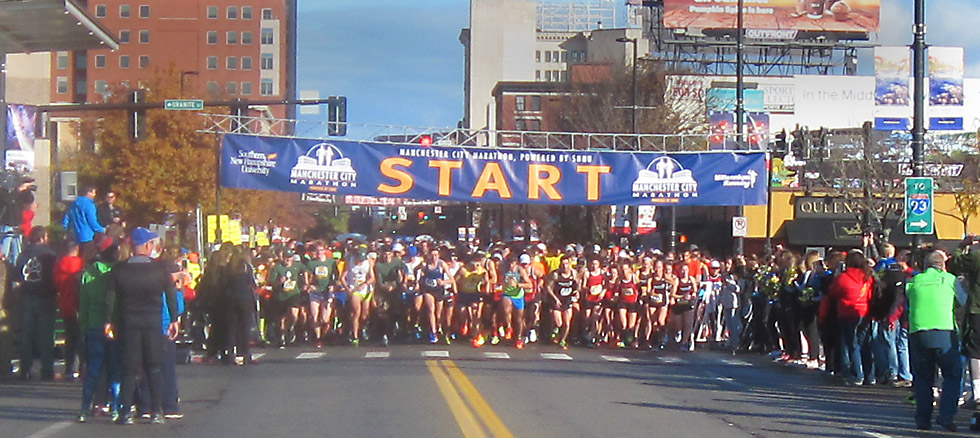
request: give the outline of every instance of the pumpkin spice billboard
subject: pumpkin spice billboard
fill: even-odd
[[[743,23],[745,29],[800,31],[807,32],[847,32],[851,33],[876,32],[880,26],[880,10],[881,0],[744,0]],[[664,23],[667,28],[728,29],[737,29],[737,0],[664,0]]]

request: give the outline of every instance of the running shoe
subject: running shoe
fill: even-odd
[[[89,413],[88,412],[83,410],[78,416],[77,418],[77,422],[80,423],[86,423],[88,420]]]
[[[506,332],[504,327],[503,326],[499,326],[497,329],[497,336],[501,337],[505,337]]]
[[[490,341],[491,345],[498,345],[500,342],[500,338],[496,335],[495,335],[491,337]]]
[[[356,338],[352,340],[351,341],[351,345],[355,347],[359,347],[359,344],[360,340]]]
[[[382,335],[381,344],[381,346],[386,347],[389,345],[389,339],[387,334],[383,334],[385,335]]]
[[[518,339],[515,345],[517,350],[523,350],[524,348],[525,343],[524,343],[523,339]]]
[[[151,415],[150,424],[156,425],[160,425],[165,424],[165,420],[163,415],[158,413],[156,413]]]
[[[434,333],[430,333],[429,336],[429,342],[430,344],[434,344],[438,342],[438,336]]]
[[[485,341],[482,335],[478,335],[477,337],[473,338],[472,343],[473,348],[480,348],[484,345]]]
[[[532,343],[536,343],[538,340],[537,330],[532,328],[529,332],[528,337],[528,342]]]
[[[322,349],[323,347],[323,343],[318,341],[314,343],[314,347],[318,349]]]
[[[182,413],[178,412],[174,412],[172,413],[166,413],[164,414],[164,418],[169,419],[181,419],[185,416]]]
[[[462,336],[467,336],[469,333],[469,326],[468,324],[464,324],[462,327],[461,332]]]
[[[505,333],[504,335],[504,339],[509,340],[511,340],[513,337],[513,328],[508,328]]]
[[[618,341],[617,343],[616,341],[616,347],[621,349],[624,348],[625,348],[626,344],[622,341]]]
[[[559,343],[559,347],[564,350],[566,350],[568,349],[568,345],[566,341],[560,341]]]

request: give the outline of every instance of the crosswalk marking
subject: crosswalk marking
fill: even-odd
[[[612,356],[602,355],[601,357],[605,360],[611,362],[617,362],[626,363],[630,362],[630,359],[625,357],[617,356]]]
[[[737,366],[752,366],[752,364],[746,361],[737,359],[723,359],[722,362],[728,365]]]
[[[541,353],[541,358],[549,360],[573,360],[572,356],[562,353]]]
[[[446,358],[450,357],[449,351],[444,350],[427,350],[422,352],[422,356],[427,357],[433,357]]]
[[[390,356],[390,352],[384,351],[380,351],[382,352],[368,352],[365,354],[365,358],[387,358]]]
[[[490,359],[510,359],[510,357],[508,353],[504,352],[484,352],[484,357]]]
[[[296,358],[298,360],[306,360],[319,359],[325,356],[326,353],[322,352],[304,352],[299,354]]]
[[[661,356],[657,358],[660,362],[668,364],[682,364],[686,363],[686,361],[680,358],[669,356]]]

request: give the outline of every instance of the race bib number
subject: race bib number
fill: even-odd
[[[326,266],[317,266],[314,271],[315,276],[320,277],[325,277],[329,276],[330,271],[328,267]]]
[[[286,280],[283,285],[283,289],[287,291],[291,291],[296,289],[298,283],[294,280]]]
[[[424,280],[425,287],[434,288],[438,287],[438,280],[436,279],[429,278]]]
[[[573,291],[573,288],[569,287],[563,287],[559,289],[559,294],[566,297],[572,295]]]
[[[602,295],[603,293],[603,287],[600,285],[595,285],[590,287],[589,291],[590,295],[595,296]]]
[[[660,294],[655,294],[650,296],[650,302],[655,305],[660,305],[664,303],[664,299],[662,295]]]
[[[633,296],[635,293],[634,289],[630,288],[624,288],[626,289],[622,289],[622,295],[627,296]]]

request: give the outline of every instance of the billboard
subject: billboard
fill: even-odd
[[[571,205],[680,205],[703,206],[765,205],[766,197],[766,160],[763,152],[672,153],[600,151],[587,150],[505,149],[458,147],[430,147],[363,142],[292,139],[226,134],[223,139],[220,180],[223,187],[292,192],[374,196],[466,202]]]
[[[821,32],[877,32],[880,27],[880,12],[881,0],[744,0],[743,23],[745,29],[768,30],[787,30]],[[735,1],[675,0],[664,0],[664,24],[667,28],[728,29],[737,29],[737,6]]]

